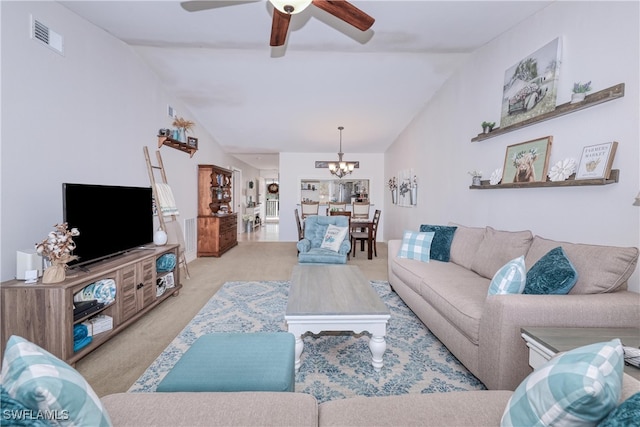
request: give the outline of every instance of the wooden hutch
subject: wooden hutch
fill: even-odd
[[[218,257],[230,249],[237,245],[237,214],[232,211],[232,171],[215,165],[198,165],[198,206],[197,255]]]

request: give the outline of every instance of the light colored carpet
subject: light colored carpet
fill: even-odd
[[[306,334],[304,340],[305,344],[301,359],[301,366],[296,378],[295,391],[314,395],[319,402],[357,396],[380,396],[484,389],[483,384],[470,374],[430,332],[392,290],[387,281],[372,281],[371,285],[392,312],[387,328],[387,349],[383,357],[384,365],[380,372],[375,372],[371,363],[368,334],[336,333]],[[254,281],[250,282],[230,282],[225,284],[151,365],[129,391],[134,392],[154,392],[159,383],[196,339],[206,334],[218,332],[273,332],[286,331],[284,315],[287,304],[289,281]]]
[[[75,367],[87,380],[99,396],[127,391],[131,386],[163,351],[225,282],[236,281],[289,281],[293,266],[297,264],[297,250],[294,242],[240,242],[238,246],[232,249],[219,258],[198,258],[188,264],[191,277],[188,281],[183,273],[181,281],[183,285],[179,295],[168,299],[77,363]],[[358,252],[355,258],[351,258],[347,263],[359,266],[366,278],[370,280],[387,280],[387,244],[378,242],[378,256],[369,261],[364,253]]]

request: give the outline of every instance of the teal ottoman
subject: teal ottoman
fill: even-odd
[[[208,392],[265,391],[293,392],[295,383],[294,359],[295,337],[287,332],[274,332],[272,333],[215,333],[199,337],[179,360],[157,387],[156,392]]]

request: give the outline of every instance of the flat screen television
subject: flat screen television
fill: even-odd
[[[150,187],[135,187],[63,183],[63,217],[69,228],[77,228],[80,234],[73,238],[77,248],[72,253],[80,258],[68,264],[82,266],[147,245],[153,241],[153,232],[152,191]]]

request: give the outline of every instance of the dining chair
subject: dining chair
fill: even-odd
[[[301,205],[301,216],[303,220],[307,217],[313,215],[318,215],[319,207],[319,202],[315,201],[317,202],[302,202]]]
[[[356,250],[356,241],[360,241],[361,245],[361,251],[364,251],[364,244],[368,239],[368,230],[366,231],[353,231],[351,234],[351,245],[353,249],[353,255],[355,258]],[[374,254],[377,258],[377,247],[376,242],[377,236],[377,232],[379,221],[381,214],[381,210],[375,210],[372,222],[372,242]]]
[[[352,202],[352,219],[369,219],[369,215],[370,203],[368,202]]]
[[[302,240],[304,236],[303,232],[303,228],[301,222],[298,209],[296,207],[294,210],[297,225],[298,235],[298,241]],[[298,249],[298,253],[299,255],[299,251]]]
[[[328,202],[327,212],[336,211],[347,211],[346,204],[346,203]]]

